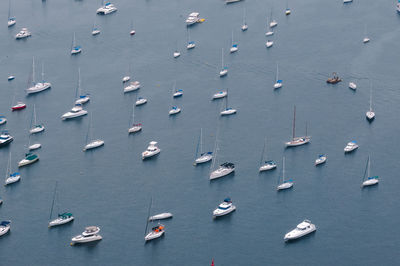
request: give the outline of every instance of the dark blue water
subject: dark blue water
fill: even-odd
[[[10,146],[0,149],[0,174],[4,173],[10,149],[14,169],[26,150],[33,107],[36,103],[38,119],[46,125],[45,132],[33,137],[30,142],[41,142],[40,162],[22,169],[21,183],[0,189],[4,202],[0,209],[0,219],[12,219],[12,232],[0,239],[1,265],[209,265],[213,257],[216,265],[393,265],[399,264],[397,226],[400,217],[397,210],[399,180],[398,103],[398,64],[400,57],[396,44],[400,42],[400,17],[395,13],[394,1],[356,1],[346,6],[340,1],[288,1],[293,14],[284,16],[285,1],[247,1],[227,6],[221,1],[137,1],[119,0],[114,2],[119,9],[114,15],[95,16],[101,1],[20,1],[12,2],[12,13],[17,19],[17,25],[7,30],[7,4],[0,11],[1,25],[0,32],[0,113],[7,116],[9,122],[0,129],[7,129],[16,139]],[[237,166],[235,175],[209,183],[209,165],[192,167],[200,127],[204,130],[205,149],[213,150],[216,132],[219,131],[218,162],[231,161]],[[92,99],[85,107],[93,116],[93,138],[103,138],[106,146],[83,154],[89,117],[65,122],[59,117],[73,106],[79,66],[81,70],[82,89],[91,93]],[[163,238],[144,245],[144,234],[148,208],[151,196],[153,200],[152,214],[169,211],[175,218],[165,222],[167,232]],[[53,84],[51,90],[29,97],[24,94],[31,70],[32,55],[37,62],[36,75],[40,77],[40,65],[44,62],[46,79]],[[55,211],[71,210],[76,218],[72,224],[49,230],[47,224],[56,180],[59,188]],[[285,244],[282,236],[307,217],[319,228],[316,233],[298,242]],[[70,239],[89,225],[100,225],[103,241],[93,245],[69,247]],[[309,145],[286,150],[283,143],[291,138],[293,104],[297,106],[297,135],[303,135],[306,121],[312,140]],[[211,101],[211,96],[221,88],[229,88],[229,105],[239,110],[235,116],[218,117],[224,101]],[[147,97],[148,104],[135,109],[136,120],[143,123],[143,132],[134,136],[127,136],[135,96]],[[226,196],[230,196],[237,207],[237,212],[216,221],[212,220],[212,211]],[[206,21],[190,28],[191,38],[197,45],[194,50],[186,51],[186,15],[197,10]],[[268,140],[268,158],[278,161],[278,170],[259,175],[258,169],[265,136]],[[372,174],[381,176],[379,186],[361,190],[360,186],[368,154],[372,159]],[[292,191],[276,192],[282,156],[286,156],[286,174],[296,182]],[[140,92],[123,95],[121,79],[127,72],[130,64],[132,76],[143,84]],[[273,7],[273,17],[278,21],[272,49],[265,49],[266,18]],[[151,140],[157,140],[162,151],[157,158],[143,162],[140,155]],[[373,105],[377,119],[370,124],[364,118],[369,106],[370,81],[373,87]],[[221,66],[221,48],[225,48],[225,61],[229,68],[228,77],[221,79],[217,76]],[[84,52],[76,57],[70,56],[73,31]],[[26,41],[16,41],[13,36],[23,27],[28,27],[33,36]],[[361,148],[346,157],[342,149],[350,140],[357,140]],[[284,84],[282,89],[273,91],[277,61]],[[27,110],[11,113],[12,99],[27,102]],[[345,80],[334,86],[324,83],[334,70]],[[174,80],[185,93],[181,99],[170,100]],[[228,55],[232,30],[240,48],[236,54]],[[327,164],[317,168],[312,164],[319,153],[327,153]],[[169,118],[168,111],[173,103],[180,106],[183,113]],[[248,32],[240,32],[244,5],[247,13]],[[101,29],[101,34],[93,38],[91,31],[94,21]],[[178,60],[171,58],[177,42],[182,55]],[[359,86],[355,93],[346,87],[351,80]],[[363,45],[365,24],[371,42]],[[136,36],[129,36],[131,20],[136,31]],[[11,73],[17,77],[11,83],[6,79]]]

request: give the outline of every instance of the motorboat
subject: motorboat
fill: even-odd
[[[147,99],[140,97],[138,97],[137,101],[135,103],[136,106],[139,106],[147,103]]]
[[[88,111],[84,110],[81,104],[76,104],[70,111],[62,115],[61,118],[63,120],[71,119],[85,115],[87,115]]]
[[[352,82],[349,83],[349,88],[353,90],[356,90],[357,88],[357,87],[356,83]]]
[[[124,93],[130,92],[138,90],[141,86],[140,82],[138,81],[133,81],[129,83],[129,85],[124,88]]]
[[[160,150],[157,146],[156,147],[157,143],[156,141],[151,141],[149,144],[149,145],[145,151],[143,152],[142,153],[142,158],[143,160],[151,157],[156,155],[160,153],[161,149]]]
[[[48,227],[52,227],[62,225],[70,222],[74,220],[74,217],[72,213],[64,212],[66,213],[58,214],[58,217],[55,219],[50,221],[48,225]]]
[[[277,191],[285,190],[293,187],[294,183],[293,183],[292,179],[287,180],[285,176],[285,157],[283,157],[282,170],[282,179],[281,183],[277,186]]]
[[[195,159],[195,165],[205,163],[211,161],[213,157],[212,152],[204,152],[206,153],[202,153],[201,152],[200,157],[199,157]]]
[[[174,98],[181,97],[183,94],[183,90],[181,89],[179,89],[175,91],[173,95]]]
[[[24,39],[31,36],[31,32],[29,32],[27,28],[22,28],[15,36],[15,37],[17,40],[20,39]]]
[[[9,75],[11,76],[8,76],[7,80],[10,81],[14,80],[15,78],[15,76],[13,75]]]
[[[7,220],[8,221],[1,221],[0,224],[0,236],[2,236],[9,232],[10,228],[11,221]]]
[[[153,227],[149,233],[145,236],[145,241],[149,241],[160,237],[165,233],[165,226],[161,224],[156,225],[158,226]]]
[[[195,42],[193,41],[189,41],[187,47],[188,50],[191,49],[195,48]]]
[[[227,91],[220,91],[214,94],[213,95],[212,99],[214,100],[215,99],[219,99],[223,98],[227,96]]]
[[[227,108],[226,108],[222,111],[220,113],[221,116],[225,116],[229,115],[236,114],[237,110],[229,107]]]
[[[228,197],[229,198],[225,198],[223,202],[213,211],[213,217],[218,217],[226,215],[236,210],[236,206],[234,204],[233,206],[232,200]]]
[[[322,154],[320,155],[319,155],[317,159],[315,161],[315,166],[325,163],[327,159],[327,156],[323,154]]]
[[[33,144],[28,147],[29,151],[35,150],[41,148],[41,144],[40,143],[37,143]]]
[[[16,111],[21,110],[26,108],[26,104],[22,102],[17,102],[17,104],[11,107],[12,111]]]
[[[211,172],[209,179],[211,180],[219,178],[230,174],[235,171],[235,165],[232,163],[226,162],[222,164],[221,164],[217,169]]]
[[[135,30],[131,30],[130,33],[131,36],[135,35],[136,31],[135,33]]]
[[[200,18],[199,17],[199,13],[197,12],[193,12],[191,13],[190,13],[186,20],[187,27],[188,26],[192,25],[194,24],[198,22],[199,22]]]
[[[271,170],[276,168],[277,167],[277,163],[275,161],[271,160],[267,161],[266,160],[264,164],[260,166],[259,170],[260,172],[265,171]]]
[[[140,123],[135,123],[137,124],[133,124],[132,127],[131,126],[128,130],[128,133],[134,133],[138,132],[142,130],[142,124]]]
[[[25,156],[25,158],[18,163],[18,167],[21,167],[32,164],[38,161],[39,160],[39,156],[33,153],[26,153]]]
[[[284,240],[287,241],[294,240],[300,238],[313,232],[316,231],[316,226],[313,224],[308,220],[304,220],[304,221],[297,225],[296,228],[286,234],[285,233]]]
[[[129,81],[130,80],[130,76],[125,76],[122,78],[122,82],[125,83]]]
[[[117,9],[114,5],[109,2],[105,3],[105,5],[97,9],[96,14],[106,15],[117,11]]]
[[[96,148],[103,146],[105,142],[103,140],[99,139],[95,140],[94,140],[84,146],[83,151],[85,151]]]
[[[2,125],[6,123],[7,121],[6,117],[4,116],[0,116],[0,125]]]
[[[351,152],[358,148],[359,147],[356,142],[357,141],[352,141],[348,143],[347,144],[345,148],[344,147],[344,152],[347,153]]]
[[[336,72],[333,72],[333,76],[329,78],[328,78],[326,82],[330,84],[335,84],[342,81],[342,79],[340,79]]]
[[[269,40],[267,40],[266,45],[267,48],[269,48],[273,46],[273,41]]]
[[[175,58],[177,58],[182,54],[180,52],[176,50],[173,54],[174,59]]]
[[[13,136],[10,135],[7,131],[3,131],[0,135],[0,147],[6,146],[7,145],[13,141],[14,140]]]
[[[90,227],[86,227],[84,233],[83,231],[81,235],[78,235],[72,238],[70,244],[73,245],[75,244],[86,243],[101,240],[102,238],[102,236],[98,234],[100,230],[100,228],[96,226],[88,226]]]
[[[159,220],[172,218],[173,216],[173,214],[171,213],[166,212],[168,213],[163,213],[152,216],[149,217],[149,221]]]
[[[181,108],[177,107],[178,106],[173,106],[169,112],[169,115],[175,115],[181,112]]]

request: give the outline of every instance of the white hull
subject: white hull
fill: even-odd
[[[367,37],[363,39],[363,43],[367,43],[371,40]]]
[[[370,179],[365,181],[362,183],[362,187],[375,185],[379,183],[379,180],[375,178],[374,179]]]
[[[41,148],[41,144],[39,143],[35,143],[37,144],[34,144],[30,146],[29,147],[30,152],[31,150],[35,150]]]
[[[124,78],[123,76],[122,82],[125,83],[129,81],[130,80],[130,76],[125,76]]]
[[[213,216],[216,217],[220,217],[228,214],[236,210],[236,206],[232,205],[231,206],[231,207],[225,210],[218,209],[218,208],[213,211]]]
[[[21,167],[32,164],[38,161],[39,159],[39,157],[38,157],[33,160],[28,160],[24,159],[22,160],[18,163],[18,167]]]
[[[357,85],[353,82],[350,82],[349,84],[349,88],[353,90],[356,90],[357,89]]]
[[[14,26],[16,24],[16,20],[8,20],[8,27]]]
[[[274,89],[277,89],[282,87],[282,83],[275,83],[274,85]]]
[[[271,36],[275,33],[272,31],[268,31],[268,33],[267,31],[265,35],[267,36]]]
[[[319,158],[315,160],[315,164],[316,166],[322,164],[326,162],[327,158],[325,157],[321,158]]]
[[[349,144],[344,148],[344,152],[347,153],[351,152],[357,149],[358,149],[359,146],[357,144],[353,145],[349,145]]]
[[[100,34],[101,31],[99,30],[93,30],[92,33],[93,36],[95,36],[99,34]]]
[[[102,239],[102,236],[100,235],[93,235],[87,236],[80,235],[73,237],[71,240],[71,245],[83,243],[93,242],[94,241],[98,241]]]
[[[271,28],[276,27],[278,24],[276,21],[272,21],[272,23],[271,21],[269,25],[270,27]]]
[[[45,130],[44,126],[40,126],[42,127],[36,127],[32,128],[29,132],[31,133],[29,134],[35,134],[41,132]]]
[[[235,171],[235,168],[231,169],[232,168],[218,168],[217,170],[213,171],[210,175],[209,179],[211,180],[223,177],[230,174]]]
[[[276,165],[264,164],[266,165],[262,165],[259,169],[260,172],[265,171],[271,170],[276,168],[277,167]]]
[[[245,25],[242,25],[241,29],[242,31],[246,31],[248,29],[248,25],[247,24],[243,24]]]
[[[187,47],[188,50],[191,49],[195,48],[195,43],[190,43],[192,44],[188,44]]]
[[[375,113],[373,111],[370,111],[366,112],[366,118],[371,121],[372,120],[375,118]]]
[[[213,156],[209,154],[205,154],[207,155],[204,155],[200,157],[195,160],[195,165],[204,163],[208,162],[212,160]]]
[[[225,110],[220,113],[221,116],[224,116],[236,114],[237,110],[235,109],[228,109],[230,110]]]
[[[139,106],[147,103],[147,99],[139,99],[141,100],[137,100],[135,103],[136,106]]]
[[[142,158],[143,160],[149,158],[150,158],[160,153],[161,150],[159,149],[157,150],[152,152],[146,151],[142,153]]]
[[[298,239],[315,231],[316,231],[316,226],[313,224],[307,222],[307,226],[301,229],[298,229],[298,227],[295,229],[291,231],[284,236],[284,240],[287,241],[294,240]],[[302,224],[305,223],[304,221]]]
[[[82,50],[80,47],[79,49],[75,49],[71,50],[71,55],[73,55],[78,54],[82,52]]]
[[[222,91],[224,92],[221,92],[214,94],[212,99],[219,99],[223,98],[227,96],[227,92],[226,91]]]
[[[278,191],[288,189],[293,187],[293,183],[291,182],[287,182],[280,184],[277,188]]]
[[[172,218],[173,217],[172,213],[163,213],[149,217],[149,221],[159,220]]]
[[[32,94],[41,92],[50,88],[51,88],[51,83],[46,82],[44,83],[38,83],[34,86],[27,89],[26,90],[27,94]]]
[[[95,140],[86,145],[85,146],[83,150],[84,151],[97,148],[102,146],[104,145],[104,141],[102,140]]]
[[[0,236],[2,236],[9,232],[10,228],[10,225],[6,225],[8,226],[1,226],[0,229]]]
[[[128,133],[134,133],[138,132],[142,130],[142,127],[140,126],[134,126],[128,129]]]
[[[21,180],[19,179],[21,178],[20,175],[19,175],[12,177],[8,177],[5,182],[5,185],[7,185],[15,183]]]
[[[145,240],[148,241],[159,238],[160,237],[164,234],[165,231],[163,230],[159,232],[151,232],[145,236]]]
[[[176,58],[180,56],[181,55],[180,52],[174,52],[173,55],[174,58]]]
[[[177,109],[172,109],[169,111],[169,115],[175,115],[181,112],[181,109],[179,108],[175,108]]]
[[[310,137],[306,136],[304,137],[298,137],[289,142],[287,142],[285,143],[287,147],[294,147],[306,144],[310,142]]]
[[[78,112],[68,112],[66,113],[61,117],[63,121],[64,120],[71,119],[86,115],[87,115],[88,112],[86,110],[82,110]]]
[[[224,69],[220,71],[219,74],[220,77],[223,77],[227,75],[228,71],[227,69]]]
[[[140,82],[136,81],[134,82],[133,82],[128,86],[124,88],[124,93],[135,91],[139,89],[140,89]]]
[[[65,219],[59,218],[53,219],[55,220],[50,221],[48,227],[52,227],[62,225],[70,222],[74,220],[74,217],[72,216],[70,217]]]
[[[273,41],[270,41],[266,42],[266,47],[269,48],[273,46]]]
[[[238,48],[236,47],[231,47],[230,49],[230,53],[233,53],[238,51]]]
[[[75,104],[83,104],[87,103],[90,99],[90,97],[88,96],[83,97],[85,98],[80,98],[75,101]]]

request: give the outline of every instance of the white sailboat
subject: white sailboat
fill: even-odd
[[[277,187],[277,189],[278,191],[287,189],[292,188],[294,183],[293,183],[292,179],[286,180],[285,175],[285,157],[283,157],[282,180],[282,181]]]
[[[378,176],[371,176],[370,171],[370,156],[368,156],[367,164],[366,169],[365,173],[364,171],[363,181],[361,186],[363,189],[363,187],[375,185],[379,183],[379,181]]]
[[[202,127],[200,130],[200,134],[198,143],[197,145],[195,158],[194,165],[200,164],[208,162],[213,159],[212,152],[204,152],[203,149],[203,136],[202,131],[203,133]],[[200,155],[198,158],[198,154],[200,151]]]
[[[86,143],[88,143],[84,146],[83,151],[87,151],[88,150],[97,148],[103,146],[105,142],[103,140],[99,139],[91,140],[89,143],[89,138],[92,139],[92,119],[92,115],[91,113],[90,119],[87,136],[86,137]]]
[[[261,158],[261,165],[259,169],[259,172],[271,170],[276,168],[277,167],[277,163],[276,162],[272,160],[268,160],[264,162],[264,157],[267,158],[267,156],[265,150],[266,150],[266,144],[267,140],[265,139],[263,150]],[[265,153],[264,155],[264,151]]]
[[[246,10],[244,7],[243,16],[243,25],[241,26],[241,30],[244,31],[246,31],[248,28],[248,26],[246,22]]]
[[[181,54],[178,49],[178,41],[176,41],[176,48],[173,54],[174,59],[175,58],[178,58]]]
[[[82,105],[90,101],[90,94],[88,93],[84,94],[82,91],[81,84],[81,75],[80,68],[78,68],[78,82],[77,91],[77,95],[76,99],[75,104],[80,104]]]
[[[228,68],[225,66],[224,65],[224,51],[222,47],[222,62],[221,66],[222,64],[222,70],[219,72],[219,76],[222,77],[226,76],[228,72]]]
[[[370,40],[370,39],[367,34],[367,27],[365,24],[364,29],[364,35],[363,42],[364,44],[369,42]]]
[[[132,125],[128,130],[129,135],[131,133],[136,133],[142,130],[142,124],[140,123],[135,123],[135,105],[133,105],[132,116]]]
[[[267,36],[272,36],[274,33],[273,28],[272,30],[272,26],[271,28],[270,25],[269,20],[267,15],[267,32],[264,34]]]
[[[276,83],[274,85],[274,89],[277,89],[282,87],[282,79],[281,81],[278,77],[279,75],[278,63],[275,65],[277,66],[276,69],[276,79],[275,77]]]
[[[228,175],[234,172],[235,170],[235,165],[232,163],[228,162],[222,163],[219,167],[215,169],[215,165],[217,161],[217,154],[219,149],[218,146],[218,138],[219,132],[217,131],[215,143],[214,152],[214,156],[212,159],[212,163],[210,168],[210,172],[209,179],[212,180],[220,178]]]
[[[372,122],[373,121],[375,117],[375,113],[372,108],[372,86],[370,86],[370,102],[369,111],[366,112],[366,117],[369,122]]]
[[[227,90],[222,90],[214,94],[213,95],[212,100],[220,99],[226,97],[228,93]]]
[[[225,103],[226,103],[224,110],[223,109],[220,113],[221,116],[224,116],[236,114],[237,110],[233,108],[229,107],[228,106],[228,95],[226,95]]]
[[[37,121],[36,108],[34,103],[33,111],[33,115],[31,125],[30,134],[35,134],[41,132],[45,130],[45,128],[43,124],[38,124]]]
[[[11,16],[11,0],[9,0],[8,18],[8,27],[11,27],[15,25],[16,23],[16,18]]]
[[[286,3],[285,15],[287,16],[291,14],[291,10],[288,5],[288,0]]]
[[[271,19],[271,20],[269,24],[270,28],[276,27],[278,25],[277,21],[273,19],[273,9],[271,9],[271,17],[270,15]]]
[[[159,223],[158,224],[158,225],[151,228],[152,229],[148,231],[148,229],[149,221],[153,221],[154,220],[150,220],[150,212],[152,204],[152,197],[151,199],[148,212],[148,216],[146,221],[145,236],[144,238],[146,242],[149,241],[159,238],[165,233],[165,226]]]
[[[75,55],[81,53],[82,51],[81,46],[77,45],[76,44],[76,38],[75,33],[74,31],[73,38],[73,39],[71,51],[71,55]]]
[[[27,94],[32,94],[40,92],[45,90],[51,88],[51,83],[45,81],[44,78],[44,64],[42,64],[42,71],[41,75],[42,79],[42,82],[35,82],[35,65],[34,58],[33,56],[32,65],[32,87],[27,88],[26,90]]]
[[[311,139],[311,136],[308,136],[307,133],[307,123],[306,126],[306,132],[305,136],[299,137],[295,137],[295,133],[296,115],[296,106],[294,106],[294,113],[292,131],[292,140],[288,142],[285,143],[287,147],[293,147],[303,145],[309,143]]]
[[[54,191],[51,209],[49,219],[50,221],[48,225],[49,228],[52,227],[65,224],[74,220],[73,214],[68,212],[59,213],[57,217],[58,218],[52,219],[52,217],[54,206],[55,201],[57,193],[57,186],[58,182],[56,181],[55,189]]]
[[[238,44],[234,42],[233,35],[233,29],[232,32],[232,39],[231,37],[232,41],[232,45],[230,49],[230,53],[233,53],[238,51]]]
[[[16,172],[12,173],[11,155],[11,151],[10,149],[9,156],[9,160],[8,160],[6,173],[5,186],[8,185],[15,183],[19,181],[21,177],[19,172]]]
[[[191,41],[190,36],[189,26],[187,29],[187,37],[188,41],[186,42],[188,42],[187,47],[188,51],[190,49],[196,48],[194,47],[196,46],[194,41]]]
[[[272,47],[274,42],[271,40],[267,40],[266,44],[265,44],[267,48],[268,48]]]
[[[92,33],[91,31],[92,36],[95,36],[100,34],[101,33],[100,29],[96,26],[96,23],[94,23],[92,29]]]

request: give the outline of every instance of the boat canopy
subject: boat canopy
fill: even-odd
[[[378,179],[380,177],[376,176],[371,176],[373,177],[368,177],[368,180],[374,179]]]
[[[10,174],[10,177],[14,177],[20,175],[20,173],[19,172],[15,172],[15,173]]]
[[[231,203],[232,202],[230,198],[228,197],[224,199],[224,202]]]
[[[2,221],[0,224],[0,226],[6,226],[10,224],[12,222],[10,221]]]
[[[277,83],[282,83],[284,81],[282,80],[277,80]]]
[[[74,50],[78,50],[81,49],[81,46],[77,46],[73,47]]]
[[[270,161],[265,161],[266,164],[276,164],[276,162],[272,160],[268,160]]]
[[[73,214],[72,213],[64,212],[66,213],[58,214],[58,217],[67,218],[71,217]]]
[[[226,162],[220,165],[223,167],[230,168],[234,168],[234,164],[232,163]]]
[[[238,45],[237,44],[233,44],[232,47],[238,47]]]

